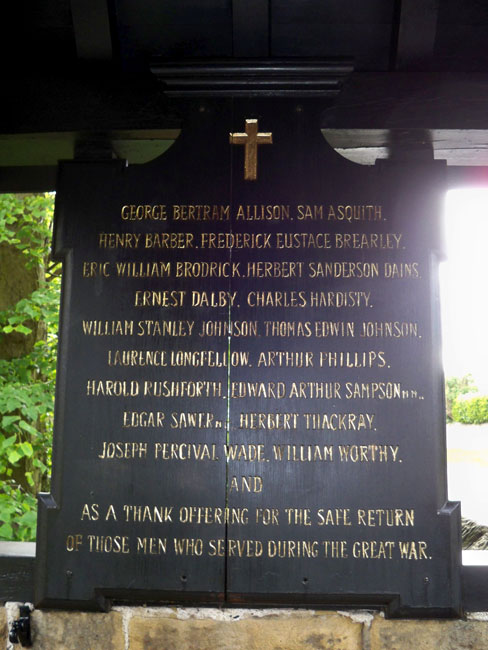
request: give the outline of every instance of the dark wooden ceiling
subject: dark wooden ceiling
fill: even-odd
[[[49,70],[50,74],[71,74],[80,61],[111,61],[116,69],[144,71],[148,69],[148,62],[155,55],[171,58],[226,57],[320,57],[343,56],[354,57],[357,71],[380,71],[414,69],[451,72],[487,71],[488,67],[488,2],[484,0],[35,0],[15,0],[11,25],[1,42],[8,71],[17,73]],[[21,59],[28,60],[27,69]]]
[[[35,0],[15,0],[3,14],[4,35],[0,41],[7,101],[3,105],[0,127],[0,178],[20,177],[18,167],[35,166],[37,175],[68,148],[72,153],[79,135],[106,134],[113,141],[115,131],[120,141],[151,141],[165,139],[179,125],[149,67],[155,56],[165,60],[235,58],[267,58],[353,57],[355,71],[335,105],[325,104],[323,127],[329,130],[330,141],[342,151],[368,150],[369,158],[387,144],[389,129],[417,130],[419,139],[427,132],[439,150],[448,141],[447,152],[461,152],[462,163],[451,160],[451,164],[474,164],[466,151],[474,153],[478,164],[488,163],[488,0]]]

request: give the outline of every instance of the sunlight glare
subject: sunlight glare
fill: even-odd
[[[468,373],[472,374],[478,387],[481,392],[488,393],[488,256],[487,252],[488,236],[488,189],[460,189],[447,192],[444,224],[447,255],[447,262],[441,264],[441,294],[443,337],[443,358],[446,377],[453,376],[460,377]]]

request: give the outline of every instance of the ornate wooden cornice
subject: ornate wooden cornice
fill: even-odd
[[[324,97],[334,97],[340,92],[343,82],[353,71],[352,60],[347,58],[312,60],[301,59],[285,60],[266,59],[262,60],[252,59],[242,60],[236,59],[224,60],[180,61],[176,62],[164,61],[154,61],[150,70],[164,85],[166,95],[173,97]]]

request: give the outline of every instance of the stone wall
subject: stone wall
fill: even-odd
[[[114,607],[110,613],[96,613],[35,610],[32,614],[33,650],[308,650],[482,650],[488,648],[488,613],[470,614],[466,620],[386,620],[382,614],[365,611],[344,612],[285,609],[234,609],[158,607]],[[0,612],[0,640],[4,642],[1,647],[11,650],[22,647],[8,643],[8,627],[18,615],[18,603],[8,603]]]

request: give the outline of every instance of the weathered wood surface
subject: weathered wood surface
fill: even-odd
[[[35,552],[35,543],[25,542],[0,542],[0,602],[17,601],[32,602],[34,597],[34,574]]]
[[[447,503],[436,270],[440,249],[438,225],[446,165],[428,158],[420,162],[395,160],[374,166],[358,166],[337,155],[322,138],[315,101],[250,100],[207,102],[167,153],[150,164],[126,167],[118,161],[65,163],[61,168],[56,210],[55,254],[65,263],[52,494],[40,497],[37,602],[43,606],[106,606],[110,599],[383,606],[392,615],[456,615],[461,607],[457,545],[459,521],[458,505]],[[181,237],[177,247],[155,247],[147,242],[162,233]],[[205,362],[169,362],[170,356],[204,350]],[[145,322],[177,323],[177,332],[149,332]],[[165,353],[166,364],[138,362],[148,352]],[[208,455],[182,460],[178,454],[204,446]],[[170,507],[171,518],[155,521],[153,507]],[[245,180],[245,157],[255,167],[256,180]],[[174,419],[195,412],[202,419],[188,423]],[[261,138],[253,147],[249,118]],[[209,205],[210,219],[194,207]],[[153,419],[143,424],[138,414],[153,414]],[[198,381],[211,392],[195,392]],[[177,451],[165,456],[161,444]],[[209,353],[225,361],[211,364]],[[214,516],[228,508],[229,517]]]

